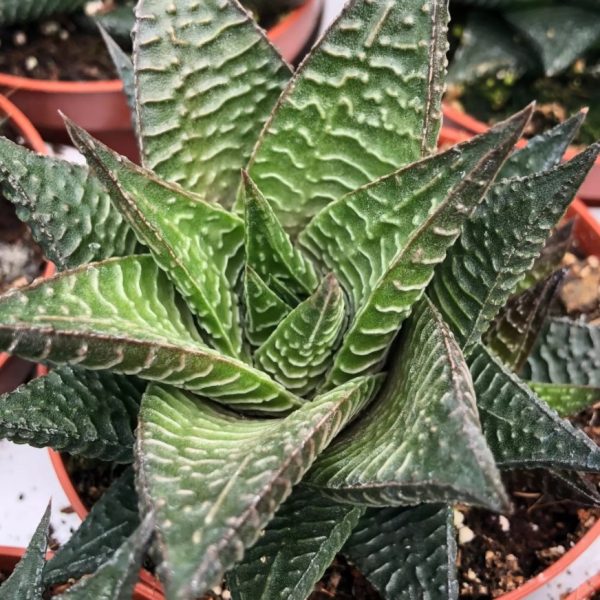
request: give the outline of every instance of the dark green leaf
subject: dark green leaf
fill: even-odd
[[[299,484],[281,507],[259,538],[258,542],[247,550],[244,558],[226,578],[234,600],[272,600],[277,598],[288,600],[305,600],[339,551],[357,523],[364,509],[354,506],[337,504],[322,496],[313,489]]]
[[[94,572],[111,557],[140,524],[137,506],[137,495],[134,488],[133,470],[129,468],[120,478],[116,480],[94,505],[89,514],[71,538],[57,550],[52,559],[47,562],[44,571],[43,578],[46,586],[65,582],[71,579],[77,579]]]
[[[220,582],[225,571],[242,559],[245,547],[255,542],[264,527],[319,454],[340,430],[364,408],[379,384],[378,378],[367,377],[358,379],[315,399],[284,419],[248,420],[171,388],[152,385],[144,396],[140,418],[138,448],[138,489],[147,508],[156,511],[158,544],[163,561],[159,568],[169,597],[192,598]]]
[[[337,500],[376,506],[408,505],[421,502],[460,501],[487,506],[494,510],[500,510],[508,504],[493,458],[482,433],[475,403],[475,396],[468,368],[457,345],[439,314],[425,297],[419,304],[408,322],[397,353],[390,366],[390,377],[372,409],[338,438],[318,459],[306,480]]]
[[[407,0],[400,2],[393,0],[353,0],[294,75],[265,128],[250,163],[250,175],[273,207],[286,228],[297,230],[312,216],[330,202],[338,199],[346,193],[434,151],[441,119],[440,105],[445,67],[447,12],[446,3],[441,1]]]
[[[528,382],[528,384],[535,393],[560,415],[564,417],[573,415],[592,405],[600,400],[600,389],[581,385],[576,385],[564,383],[550,383]]]
[[[51,447],[56,450],[108,461],[127,462],[132,460],[133,435],[145,382],[133,377],[113,374],[105,371],[91,371],[74,367],[60,367],[50,372],[47,376],[34,379],[0,398],[0,437],[19,443],[24,443],[38,447]]]
[[[16,23],[28,23],[51,16],[56,14],[72,12],[80,8],[85,4],[87,0],[3,0],[0,3],[0,25],[4,26]]]
[[[44,251],[45,255],[61,269],[74,267],[96,260],[134,253],[137,241],[134,234],[117,210],[112,207],[109,197],[98,180],[89,171],[87,167],[76,165],[60,160],[38,155],[8,140],[0,138],[0,177],[3,195],[16,206],[18,217],[30,226],[34,237]]]
[[[379,591],[386,600],[411,600],[415,599],[434,600],[454,600],[458,598],[458,584],[456,576],[456,547],[452,508],[446,505],[435,504],[404,508],[368,509],[346,544],[344,551]]]
[[[122,258],[115,258],[63,273],[8,294],[0,299],[0,348],[28,359],[61,364],[70,363],[93,369],[107,369],[119,373],[135,374],[141,378],[166,382],[191,390],[218,401],[253,410],[286,411],[301,404],[300,400],[264,374],[244,363],[220,354],[201,343],[192,328],[191,317],[179,301],[168,279],[148,255],[141,255]]]
[[[206,0],[194,3],[187,0],[144,0],[136,8],[137,24],[134,46],[134,64],[138,103],[138,114],[144,165],[164,179],[178,183],[190,191],[206,194],[207,199],[220,201],[227,205],[232,204],[239,181],[240,168],[245,167],[260,131],[290,75],[289,69],[261,31],[236,1]]]

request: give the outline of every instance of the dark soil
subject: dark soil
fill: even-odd
[[[0,570],[0,585],[11,575],[9,574],[11,573]]]
[[[327,570],[322,578],[316,586],[308,600],[380,600],[381,597],[364,576],[357,568],[347,562],[344,557],[338,556]]]
[[[0,71],[18,76],[55,81],[87,81],[110,80],[118,77],[109,54],[102,39],[97,33],[89,32],[78,26],[74,19],[67,17],[26,26],[16,26],[0,30]]]

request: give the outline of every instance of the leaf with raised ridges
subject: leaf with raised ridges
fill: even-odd
[[[0,3],[0,25],[5,26],[17,23],[30,23],[56,14],[72,12],[80,8],[85,4],[87,0],[3,0]]]
[[[470,220],[466,222],[459,240],[449,251],[444,263],[438,268],[428,292],[452,329],[462,347],[467,350],[478,341],[490,322],[514,290],[521,278],[529,271],[542,248],[549,232],[562,215],[593,164],[600,150],[600,144],[596,144],[570,161],[552,170],[520,179],[502,181],[494,185]]]
[[[51,511],[49,504],[33,536],[23,557],[16,566],[10,576],[0,587],[0,600],[42,600],[43,587],[42,580],[42,574],[45,562],[45,555],[47,550],[50,516]]]
[[[356,313],[328,376],[328,384],[337,385],[350,378],[379,368],[404,319],[409,315],[413,304],[421,297],[434,272],[435,265],[443,260],[447,250],[458,237],[463,223],[471,213],[522,131],[531,111],[530,107],[486,133],[445,152],[423,160],[361,188],[330,205],[315,217],[300,237],[303,246],[335,275],[351,296]]]
[[[528,382],[528,384],[534,392],[561,416],[565,417],[575,414],[597,402],[600,398],[600,388],[562,383],[550,383]]]
[[[523,177],[550,169],[558,164],[561,160],[568,147],[572,142],[587,114],[587,110],[581,110],[573,116],[549,130],[530,139],[525,147],[517,150],[509,157],[499,173],[497,179],[510,179],[516,177]]]
[[[322,376],[331,365],[334,350],[339,342],[341,332],[346,321],[346,314],[343,292],[334,276],[330,274],[322,282],[312,296],[293,309],[279,324],[274,332],[257,350],[254,356],[257,367],[268,373],[288,389],[300,396],[306,396],[313,392],[322,381]]]
[[[244,277],[245,328],[246,337],[253,346],[258,346],[265,342],[292,308],[273,291],[267,285],[251,267],[246,266]]]
[[[154,524],[153,515],[149,514],[135,531],[117,550],[110,559],[100,566],[94,574],[78,581],[64,593],[55,596],[56,600],[114,600],[131,600],[145,550],[153,531]]]
[[[600,41],[600,12],[569,4],[567,5],[532,7],[526,7],[507,11],[503,15],[532,45],[536,50],[542,62],[546,76],[551,77],[563,71]]]
[[[264,129],[249,165],[249,173],[287,228],[298,229],[314,214],[346,193],[434,151],[441,119],[441,100],[445,67],[447,8],[444,0],[374,0],[370,2],[355,0],[347,5],[342,14],[296,72]]]
[[[581,322],[576,322],[567,318],[556,318],[548,321],[540,334],[538,341],[523,370],[522,376],[526,379],[541,382],[571,384],[596,387],[600,387],[600,327]]]
[[[309,260],[303,256],[300,250],[296,249],[271,208],[249,177],[244,173],[244,188],[243,192],[245,213],[245,246],[247,263],[271,288],[274,283],[280,284],[274,289],[276,293],[280,291],[286,294],[280,296],[288,303],[295,304],[295,298],[304,297],[312,293],[319,283],[313,266]]]
[[[518,373],[522,368],[536,340],[547,315],[558,288],[562,282],[566,273],[566,269],[558,271],[544,281],[540,282],[525,292],[510,298],[493,321],[483,337],[484,344],[511,370]]]
[[[452,508],[446,505],[435,504],[404,508],[368,509],[349,539],[343,551],[387,600],[412,600],[417,598],[427,600],[455,600],[458,596],[458,584],[456,576],[456,545]]]
[[[236,566],[226,578],[234,600],[305,600],[352,532],[364,510],[356,506],[337,504],[310,488],[299,484],[280,508],[259,538],[258,542],[247,550],[243,561]]]
[[[38,155],[8,140],[0,138],[0,179],[4,196],[15,205],[18,217],[30,226],[34,237],[46,255],[59,269],[75,267],[96,260],[134,253],[137,242],[136,237],[120,214],[111,204],[110,199],[100,183],[87,167],[72,164],[65,161]]]
[[[478,344],[473,349],[469,361],[474,384],[479,412],[484,432],[497,464],[502,468],[533,468],[546,467],[556,469],[570,469],[582,471],[600,471],[600,448],[582,432],[560,417],[533,393],[529,387],[497,361],[482,345]]]
[[[289,69],[258,27],[236,1],[204,0],[200,2],[185,0],[142,0],[136,8],[137,19],[134,42],[134,65],[138,104],[138,115],[144,165],[164,179],[178,183],[188,190],[206,194],[208,199],[221,201],[228,206],[232,203],[238,186],[240,169],[246,165],[260,131],[291,74]]]
[[[574,220],[571,220],[554,230],[547,240],[542,250],[539,255],[535,260],[532,267],[518,284],[516,290],[517,293],[527,290],[538,282],[543,280],[559,268],[566,253],[571,247],[573,242]]]
[[[462,36],[460,45],[455,54],[448,70],[448,83],[457,84],[469,84],[490,75],[495,76],[500,70],[514,78],[518,78],[526,72],[536,67],[537,63],[530,48],[524,43],[515,43],[513,30],[499,18],[483,11],[470,11]]]
[[[358,379],[315,399],[284,419],[270,420],[248,420],[176,390],[155,385],[149,388],[143,399],[138,432],[138,488],[143,503],[157,514],[157,542],[164,562],[158,567],[170,598],[192,598],[219,583],[225,571],[243,558],[244,548],[257,540],[259,533],[320,453],[340,430],[367,404],[379,384],[378,376]]]
[[[118,375],[103,371],[96,372],[78,368],[61,367],[51,371],[47,376],[35,379],[0,397],[0,437],[38,447],[48,447],[90,458],[120,462],[130,462],[133,457],[132,452],[137,415],[145,383],[134,377]]]
[[[199,393],[217,401],[244,409],[274,411],[285,411],[301,404],[300,400],[263,373],[236,359],[224,356],[201,343],[193,332],[190,315],[178,299],[170,282],[149,255],[140,255],[122,258],[114,258],[66,272],[5,295],[0,300],[0,349],[36,361],[62,364],[73,363],[92,369],[107,369],[119,373],[134,374],[143,379],[161,381]]]
[[[189,194],[177,186],[160,180],[152,173],[137,166],[91,137],[83,130],[67,119],[66,124],[72,139],[111,195],[111,200],[122,214],[143,244],[147,245],[157,263],[168,275],[199,319],[200,325],[209,335],[213,346],[225,354],[239,358],[242,352],[242,341],[237,298],[232,286],[240,267],[244,233],[242,220],[215,204],[206,202],[197,195]]]
[[[131,535],[140,524],[138,515],[137,496],[134,486],[133,468],[128,468],[110,487],[93,506],[89,514],[70,539],[58,549],[54,555],[46,564],[43,574],[44,585],[51,585],[65,582],[71,579],[77,579],[94,572],[115,553],[124,541]]]
[[[477,413],[475,394],[467,365],[449,330],[429,300],[425,297],[417,306],[404,331],[398,352],[390,366],[390,375],[382,392],[371,410],[338,438],[319,458],[305,480],[339,501],[377,506],[409,505],[424,502],[467,502],[500,510],[507,506],[507,499],[491,453],[485,442]]]

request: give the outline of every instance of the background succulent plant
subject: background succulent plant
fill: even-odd
[[[353,0],[294,75],[236,1],[142,0],[137,8],[133,64],[121,56],[136,114],[143,168],[115,154],[67,119],[68,132],[89,163],[81,167],[36,155],[5,140],[0,141],[0,173],[5,191],[61,273],[0,298],[0,349],[53,365],[50,375],[27,384],[0,401],[0,435],[14,440],[135,466],[120,478],[96,505],[81,528],[43,571],[46,585],[101,569],[114,551],[110,568],[133,574],[139,563],[117,548],[139,548],[145,536],[133,533],[141,518],[154,523],[153,555],[168,598],[195,598],[226,577],[234,598],[305,598],[338,551],[352,557],[384,597],[457,597],[451,505],[460,501],[499,510],[509,507],[499,470],[544,468],[574,480],[573,471],[600,471],[600,449],[538,397],[513,370],[532,343],[527,321],[507,336],[501,320],[514,320],[512,294],[524,277],[535,283],[541,270],[535,260],[599,152],[596,144],[566,164],[556,166],[583,118],[580,114],[511,155],[532,111],[531,106],[481,136],[435,155],[445,71],[447,8],[444,0]],[[508,351],[494,356],[496,329]],[[595,333],[586,338],[586,352],[597,352]],[[542,308],[525,312],[543,320]],[[491,333],[481,338],[500,311]]]

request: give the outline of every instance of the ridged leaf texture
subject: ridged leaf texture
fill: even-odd
[[[458,584],[455,573],[456,547],[452,508],[446,505],[434,504],[405,508],[367,509],[344,548],[344,552],[370,581],[386,600],[411,600],[415,598],[426,600],[456,600],[458,596]]]
[[[600,327],[581,322],[575,322],[565,318],[550,319],[541,332],[537,344],[529,357],[522,374],[525,379],[541,382],[569,384],[600,387]]]
[[[315,399],[282,420],[247,420],[171,388],[151,386],[144,396],[140,418],[138,452],[138,485],[143,503],[157,514],[157,540],[163,561],[159,568],[169,596],[175,598],[192,598],[220,582],[224,572],[243,557],[245,547],[256,541],[261,530],[319,454],[330,442],[340,429],[360,412],[376,390],[378,378],[361,378]]]
[[[301,236],[302,245],[336,275],[351,295],[355,314],[328,378],[329,385],[338,385],[351,378],[379,368],[404,319],[410,314],[411,307],[423,293],[433,274],[435,266],[443,260],[447,250],[459,235],[463,222],[468,218],[524,127],[531,110],[527,109],[485,134],[441,154],[425,159],[353,192],[329,206],[316,216]]]
[[[273,291],[251,267],[246,266],[244,277],[245,333],[248,340],[253,346],[259,346],[264,343],[275,330],[280,322],[288,315],[292,308]]]
[[[61,160],[38,155],[6,139],[0,138],[0,183],[4,196],[15,205],[18,217],[30,226],[35,239],[43,249],[45,254],[59,269],[75,267],[95,260],[131,254],[135,251],[137,241],[133,232],[116,209],[112,207],[109,197],[101,184],[88,168]]]
[[[50,516],[50,506],[48,506],[32,537],[25,553],[9,577],[0,587],[0,600],[42,600],[43,587],[42,580],[42,575],[48,543],[48,539]]]
[[[135,9],[137,17],[134,41],[134,62],[139,128],[144,165],[164,179],[180,184],[190,191],[206,193],[208,199],[231,205],[238,185],[240,169],[245,166],[260,131],[290,75],[289,69],[246,12],[235,1],[207,0],[198,3],[187,0],[142,0]]]
[[[551,383],[529,382],[529,385],[535,393],[560,415],[564,417],[571,416],[592,405],[600,400],[600,388],[595,388],[587,386],[564,383]]]
[[[148,255],[112,259],[63,273],[22,290],[5,295],[0,301],[0,348],[32,360],[75,364],[94,369],[109,369],[117,373],[135,374],[141,378],[166,382],[197,392],[215,400],[255,410],[283,411],[301,404],[297,398],[263,373],[241,362],[223,355],[202,344],[192,329],[191,317],[181,306],[168,279]]]
[[[540,282],[521,294],[510,297],[485,334],[483,340],[486,346],[511,370],[515,372],[520,372],[528,357],[535,343],[541,328],[547,316],[558,289],[564,278],[567,270],[559,270],[555,274]]]
[[[439,308],[462,346],[467,349],[477,343],[493,318],[514,290],[520,280],[529,270],[543,247],[550,230],[560,218],[587,174],[599,152],[600,146],[594,145],[568,162],[550,171],[523,178],[501,181],[493,186],[471,219],[466,222],[460,239],[450,250],[444,263],[438,268],[428,293]]]
[[[318,280],[313,265],[292,243],[272,209],[251,180],[244,175],[245,240],[246,260],[248,265],[271,287],[276,284],[274,291],[282,291],[286,294],[281,298],[290,303],[296,303],[298,298],[302,298],[312,293],[318,284]]]
[[[338,20],[296,72],[264,129],[250,163],[250,175],[275,209],[286,228],[296,230],[327,204],[348,192],[434,151],[441,119],[440,105],[445,71],[444,55],[447,49],[446,32],[448,15],[445,3],[437,1],[353,0],[346,7]]]
[[[133,459],[134,429],[145,383],[137,378],[114,374],[104,371],[91,371],[75,367],[64,366],[53,370],[46,376],[35,379],[0,397],[0,437],[19,443],[24,443],[38,447],[51,447],[58,451],[109,461],[129,462]]]
[[[494,454],[495,462],[502,468],[534,468],[543,467],[584,471],[594,471],[600,469],[600,448],[582,432],[560,417],[532,392],[528,386],[491,356],[486,349],[479,345],[474,348],[470,358],[470,368],[476,393],[479,413],[487,441]]]
[[[338,438],[318,459],[306,480],[337,500],[375,506],[411,505],[421,502],[460,501],[487,506],[499,511],[507,502],[492,456],[481,431],[470,374],[459,348],[433,305],[425,298],[418,306],[407,324],[398,353],[391,364],[389,379],[372,409]]]
[[[233,600],[271,600],[275,598],[290,600],[305,600],[351,534],[364,510],[360,507],[334,503],[311,488],[299,484],[281,507],[254,545],[248,549],[242,562],[237,565],[227,577],[227,584],[232,593]]]
[[[67,128],[78,149],[83,153],[110,194],[112,201],[135,232],[139,240],[150,249],[155,261],[168,275],[182,295],[193,312],[198,315],[201,327],[207,332],[214,347],[229,356],[240,357],[242,346],[237,299],[227,275],[233,275],[238,271],[244,234],[241,220],[217,205],[156,178],[154,174],[144,170],[114,152],[68,120]]]
[[[114,600],[131,600],[146,547],[152,534],[154,524],[153,515],[149,514],[130,537],[126,539],[109,560],[103,563],[95,573],[78,581],[65,592],[56,596],[56,600]]]
[[[291,311],[279,324],[274,332],[257,350],[254,356],[255,364],[263,371],[269,374],[286,388],[300,396],[310,395],[322,381],[324,373],[330,366],[346,320],[346,315],[343,291],[333,275],[329,275],[323,280],[314,294]]]
[[[93,506],[89,514],[67,542],[59,547],[52,558],[46,563],[43,574],[44,585],[50,585],[65,582],[71,579],[77,580],[84,576],[93,573],[118,550],[121,545],[132,535],[140,524],[137,503],[137,495],[134,488],[133,470],[129,468],[118,478]]]
[[[0,4],[0,25],[5,26],[17,23],[30,23],[56,14],[72,12],[82,7],[86,2],[86,0],[3,0]]]

